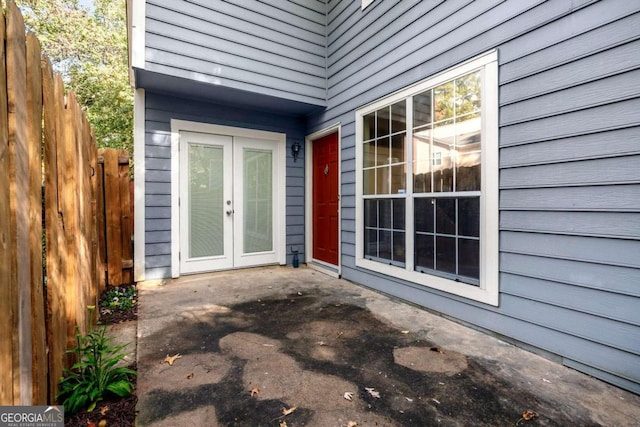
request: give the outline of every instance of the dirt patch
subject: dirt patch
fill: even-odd
[[[154,372],[153,377],[138,379],[145,382],[145,401],[138,419],[140,425],[169,425],[188,411],[191,417],[205,417],[211,425],[234,426],[278,426],[282,418],[282,409],[297,406],[296,411],[286,417],[287,426],[343,426],[354,420],[358,426],[494,425],[513,425],[527,408],[540,407],[541,403],[525,390],[514,390],[506,383],[493,376],[477,362],[460,354],[436,347],[423,338],[423,334],[400,331],[375,317],[365,308],[340,302],[319,292],[314,295],[297,295],[242,303],[222,309],[184,313],[166,327],[145,339],[149,345],[138,360],[143,372]],[[557,417],[552,420],[541,414],[526,425],[575,425],[576,421]],[[166,354],[182,354],[172,368],[162,362]],[[346,392],[352,393],[351,401],[344,398]]]

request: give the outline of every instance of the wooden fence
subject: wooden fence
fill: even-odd
[[[75,347],[76,326],[82,334],[87,331],[92,315],[88,307],[96,305],[100,292],[108,283],[117,285],[131,281],[131,208],[130,204],[128,154],[114,150],[98,151],[91,128],[72,92],[65,96],[62,78],[53,72],[50,62],[42,58],[38,39],[32,34],[26,35],[22,17],[16,5],[10,1],[0,19],[0,314],[0,405],[41,405],[53,403],[58,381],[65,367],[70,367],[73,360],[66,350]]]

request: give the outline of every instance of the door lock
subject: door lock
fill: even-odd
[[[226,213],[229,217],[230,216],[234,213],[234,210],[230,209],[226,211]]]

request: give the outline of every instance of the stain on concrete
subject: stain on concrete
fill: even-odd
[[[542,405],[537,398],[523,389],[517,389],[492,375],[478,362],[461,354],[437,347],[418,332],[404,333],[379,319],[363,306],[344,303],[319,291],[303,295],[293,294],[283,297],[264,298],[210,311],[203,310],[181,313],[165,327],[145,339],[148,346],[137,362],[141,372],[156,372],[148,378],[141,377],[139,381],[150,381],[143,388],[148,391],[137,422],[141,425],[162,425],[189,411],[215,417],[208,425],[233,426],[277,426],[282,419],[282,409],[297,406],[297,410],[286,418],[287,426],[343,426],[353,420],[360,426],[459,426],[476,425],[481,426],[514,425],[524,410]],[[555,415],[553,419],[540,415],[526,426],[576,425],[577,420]],[[183,354],[172,368],[162,362],[165,354]],[[353,401],[344,400],[344,392],[353,392]],[[257,387],[261,391],[252,397],[248,391]],[[366,389],[374,389],[381,397],[376,397]]]

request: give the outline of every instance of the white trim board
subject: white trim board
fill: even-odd
[[[146,18],[146,0],[132,0],[131,23],[131,67],[142,69],[145,69],[145,38],[146,26],[145,22]]]
[[[145,181],[146,177],[145,164],[145,139],[146,135],[145,122],[145,93],[144,89],[136,89],[134,93],[134,201],[134,280],[137,282],[144,281],[146,276],[145,265],[145,258],[146,254],[145,247],[146,242],[145,203],[145,194],[146,188]]]

